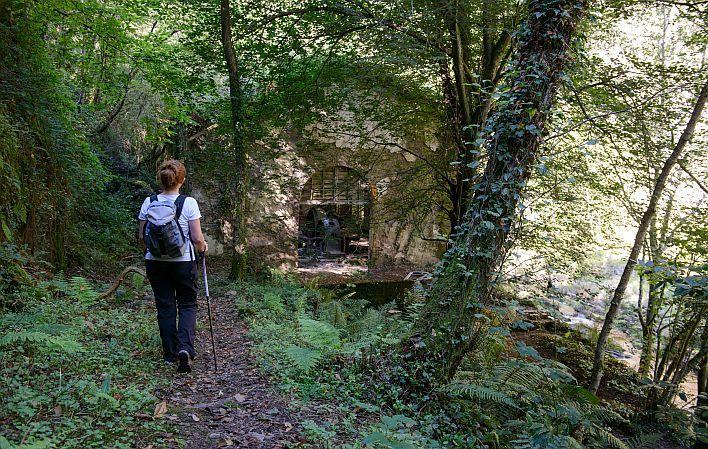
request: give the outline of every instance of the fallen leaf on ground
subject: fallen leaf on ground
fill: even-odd
[[[199,422],[200,420],[200,419],[196,414],[192,414],[190,415],[193,421],[195,422]]]
[[[234,445],[233,441],[230,439],[221,439],[218,443],[218,447],[229,447]]]
[[[164,416],[167,412],[167,405],[166,401],[162,401],[156,405],[153,415],[154,418],[160,418]]]
[[[256,432],[251,432],[247,434],[247,437],[249,437],[261,443],[266,439],[266,435]]]
[[[246,396],[239,393],[238,393],[233,396],[234,400],[239,403],[242,403],[246,400]]]

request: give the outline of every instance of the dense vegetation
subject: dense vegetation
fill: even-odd
[[[209,197],[204,229],[224,246],[214,292],[249,326],[253,357],[282,393],[300,405],[324,407],[329,417],[296,422],[309,447],[464,448],[584,448],[705,447],[708,443],[708,163],[706,147],[708,8],[704,1],[454,0],[291,1],[5,0],[0,7],[0,448],[179,447],[185,444],[161,408],[158,390],[170,383],[170,373],[158,363],[159,340],[145,280],[136,269],[111,295],[99,295],[125,267],[140,264],[133,216],[144,197],[157,189],[154,168],[169,157],[184,160],[188,169],[186,191]],[[446,247],[429,286],[418,284],[396,303],[375,304],[271,268],[248,244],[258,197],[294,181],[279,171],[282,160],[329,158],[328,144],[345,139],[348,164],[387,181],[377,205],[382,224],[399,223]],[[636,370],[610,356],[622,350],[621,336],[639,349]],[[582,320],[592,307],[601,319],[581,330],[567,324],[567,307]]]

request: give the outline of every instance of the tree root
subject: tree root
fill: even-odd
[[[105,291],[99,295],[98,299],[103,300],[108,298],[113,295],[120,285],[125,279],[126,275],[131,272],[135,273],[147,278],[145,271],[135,266],[128,266],[122,271],[114,283]]]

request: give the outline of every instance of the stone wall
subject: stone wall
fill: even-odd
[[[294,133],[278,141],[275,159],[257,162],[252,175],[250,206],[251,215],[248,219],[250,260],[252,264],[288,269],[296,268],[298,259],[297,248],[299,201],[303,187],[312,174],[326,167],[341,166],[362,170],[373,189],[399,168],[414,161],[411,155],[394,147],[378,148],[371,142],[310,130],[314,138],[306,141]],[[437,234],[441,215],[435,211],[418,223],[387,218],[379,205],[381,196],[373,200],[371,208],[372,220],[370,236],[370,263],[375,266],[392,265],[430,266],[438,260],[444,250],[440,243],[423,240],[420,229],[428,236]],[[214,183],[209,175],[214,168],[200,165],[200,160],[205,162],[209,158],[199,156],[199,148],[194,148],[191,193],[200,203],[204,217],[204,227],[212,254],[220,254],[228,243],[229,234],[228,223],[219,216],[218,206],[213,199],[219,197],[220,187]],[[370,161],[366,157],[373,151],[380,154],[375,165],[363,167]],[[346,120],[350,117],[343,112],[336,120]],[[225,143],[211,142],[204,145],[222,145]],[[385,195],[396,195],[395,191],[388,190]],[[373,129],[375,124],[365,124]]]

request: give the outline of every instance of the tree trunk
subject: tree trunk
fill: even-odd
[[[698,393],[697,404],[698,407],[708,407],[708,357],[704,357],[699,366],[699,370],[697,382],[697,389]]]
[[[246,229],[248,176],[246,150],[244,146],[243,125],[243,101],[238,62],[236,57],[232,39],[231,13],[229,0],[221,0],[220,5],[221,38],[228,75],[232,124],[233,147],[228,158],[230,162],[233,175],[230,179],[231,185],[226,189],[231,198],[227,199],[232,230],[232,255],[230,275],[234,279],[242,279],[245,274],[247,258],[246,249]]]
[[[638,370],[638,374],[643,378],[648,376],[652,366],[653,362],[654,334],[654,330],[653,326],[649,325],[642,330],[642,345]]]
[[[446,255],[421,317],[414,327],[413,334],[403,341],[402,356],[408,383],[415,389],[428,391],[436,385],[449,381],[454,375],[466,353],[474,349],[481,340],[485,326],[485,307],[489,300],[489,287],[506,249],[506,241],[519,215],[519,202],[538,151],[561,73],[570,56],[571,39],[584,11],[575,0],[530,0],[528,4],[529,17],[520,32],[516,61],[507,81],[509,88],[502,96],[499,109],[487,123],[485,132],[489,161],[469,203],[454,246]],[[476,150],[475,144],[469,143],[468,151]]]
[[[619,282],[615,290],[597,342],[594,354],[594,359],[589,388],[592,392],[597,392],[601,380],[605,346],[617,315],[632,273],[637,262],[637,258],[650,223],[654,215],[659,200],[668,180],[670,173],[693,134],[697,123],[700,118],[708,96],[708,82],[702,88],[694,106],[693,112],[685,129],[669,157],[665,162],[652,192],[649,203],[641,219],[632,248]]]
[[[705,429],[708,425],[708,357],[704,357],[700,365],[698,377],[698,391],[697,408],[695,414],[696,423],[694,425],[694,429],[702,428]],[[693,449],[706,449],[708,445],[705,441],[697,437],[693,447]]]
[[[450,194],[451,207],[449,235],[453,235],[467,207],[471,194],[470,188],[480,156],[479,152],[470,151],[469,142],[475,141],[488,117],[491,106],[491,96],[499,80],[498,76],[511,43],[511,34],[505,30],[497,37],[493,36],[491,23],[492,7],[490,0],[485,0],[482,6],[482,23],[479,31],[482,35],[481,56],[478,62],[472,60],[470,41],[470,19],[468,15],[466,0],[442,0],[440,3],[443,22],[446,26],[449,38],[449,46],[452,50],[451,60],[452,76],[451,78],[447,61],[442,64],[441,76],[446,107],[446,115],[451,141],[456,146],[458,166]],[[475,74],[471,73],[470,68],[475,66],[479,67],[479,73]],[[469,90],[474,84],[478,85],[476,92]]]
[[[654,343],[655,327],[658,310],[659,305],[661,301],[657,296],[659,294],[663,295],[663,289],[658,293],[656,287],[650,283],[649,288],[647,304],[646,315],[641,321],[642,325],[642,347],[638,371],[639,375],[643,377],[647,377],[653,364],[654,350]],[[639,313],[642,313],[640,308]]]

